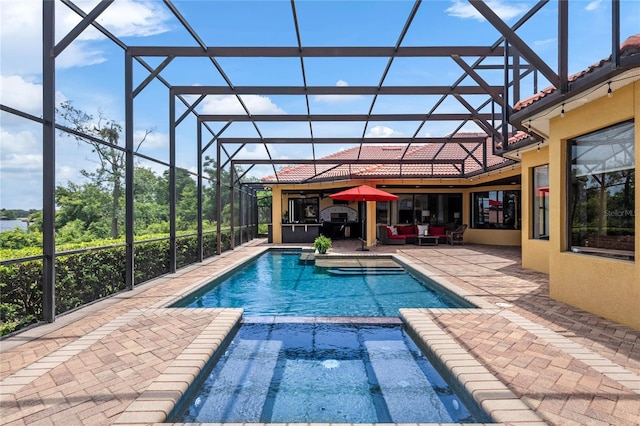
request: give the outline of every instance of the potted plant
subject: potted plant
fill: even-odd
[[[328,250],[332,247],[331,239],[323,235],[319,235],[314,241],[313,245],[319,254],[326,254],[327,250]]]

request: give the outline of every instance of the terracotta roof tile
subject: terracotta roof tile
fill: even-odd
[[[519,111],[556,92],[557,90],[554,86],[550,86],[530,97],[522,100],[515,105],[513,109],[515,111]],[[621,56],[629,56],[640,53],[640,34],[636,34],[626,39],[620,46],[620,52]],[[584,70],[574,74],[568,77],[568,82],[571,83],[601,68],[611,62],[611,57],[601,60]]]
[[[277,179],[275,175],[264,177],[261,181],[273,183],[279,182],[324,181],[329,179],[348,178],[383,177],[390,178],[404,176],[454,176],[461,175],[461,165],[463,161],[465,174],[482,171],[482,149],[477,142],[447,143],[443,142],[412,146],[400,145],[366,145],[351,148],[323,157],[323,160],[337,160],[336,164],[317,164],[314,170],[313,164],[309,164],[286,167],[279,171]],[[486,134],[478,133],[461,133],[454,136],[472,138],[485,137],[488,150],[487,157],[487,166],[492,167],[510,164],[510,160],[492,154],[490,149],[491,139]],[[341,161],[354,159],[358,158],[358,152],[360,160],[372,159],[372,164],[340,164]],[[399,164],[376,164],[375,161],[382,159],[397,159]],[[458,164],[433,164],[432,160],[459,160]],[[526,133],[520,132],[510,139],[509,143],[528,137]],[[402,163],[402,159],[409,160],[423,160],[424,163],[412,164]],[[467,158],[469,151],[472,157]]]

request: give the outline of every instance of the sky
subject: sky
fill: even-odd
[[[124,125],[124,51],[93,28],[87,29],[56,58],[56,102],[66,101],[97,118],[101,115]],[[403,0],[340,1],[298,0],[295,4],[302,46],[395,46],[414,3]],[[174,4],[207,46],[298,46],[290,0],[264,1],[173,0]],[[42,113],[42,8],[40,0],[0,0],[0,104],[40,117]],[[42,208],[42,130],[38,124],[3,111],[0,115],[0,208]],[[501,35],[464,0],[424,0],[400,46],[477,46],[493,44]],[[115,0],[97,21],[129,46],[198,46],[162,1]],[[610,54],[610,0],[570,0],[569,5],[569,73],[578,72]],[[168,163],[169,91],[159,81],[152,81],[134,100],[135,141],[151,130],[139,152]],[[305,78],[309,86],[374,86],[380,83],[388,58],[304,58]],[[215,58],[233,85],[301,85],[303,80],[299,58]],[[313,137],[383,137],[444,136],[454,131],[457,124],[450,122],[398,122],[352,123],[329,122],[313,124]],[[450,58],[396,58],[383,82],[388,85],[452,85],[464,71]],[[557,2],[552,0],[516,32],[552,69],[557,70]],[[95,171],[98,163],[89,146],[59,133],[56,139],[56,185],[83,181],[81,170]],[[208,58],[178,58],[160,73],[172,85],[226,85],[224,79]],[[305,96],[245,95],[242,100],[252,114],[307,114]],[[372,96],[309,96],[311,114],[367,113],[372,105]],[[440,96],[378,96],[372,113],[426,113],[436,104]],[[196,171],[196,122],[192,115],[177,126],[177,165],[186,169]],[[351,147],[347,144],[306,146],[269,144],[269,155],[275,159],[311,159]],[[487,0],[487,5],[511,26],[537,2],[521,0]],[[259,123],[260,134],[265,137],[311,137],[309,123]],[[640,32],[640,0],[621,0],[621,41]],[[208,96],[196,109],[201,114],[244,113],[235,96]],[[78,23],[80,18],[62,3],[56,1],[56,42]],[[228,146],[228,151],[243,159],[269,158],[263,145]],[[234,123],[224,131],[223,137],[259,137],[251,123]],[[448,97],[435,112],[467,112],[457,100]],[[491,84],[502,85],[503,74],[496,71],[482,71],[482,77]],[[134,65],[134,86],[140,84],[149,73],[140,66]],[[250,174],[258,178],[274,172],[270,166],[253,167]],[[137,164],[161,173],[166,166],[141,159]],[[98,2],[94,0],[74,2],[88,13]],[[531,79],[524,82],[522,98],[534,94]],[[464,99],[476,107],[481,104],[487,96],[469,96]],[[158,66],[164,58],[144,58],[152,66]],[[225,123],[211,122],[212,131],[219,132]],[[480,131],[475,125],[467,125],[463,131]],[[538,90],[550,85],[541,77]],[[483,63],[500,65],[502,57]],[[177,117],[186,109],[177,102]],[[470,65],[476,58],[464,57]],[[472,84],[467,78],[461,85]]]

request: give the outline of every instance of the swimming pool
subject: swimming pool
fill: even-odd
[[[247,316],[273,315],[296,316],[398,316],[398,308],[434,308],[473,307],[462,299],[437,289],[436,285],[416,278],[399,266],[388,265],[383,267],[318,267],[312,262],[300,261],[301,252],[288,252],[270,251],[258,257],[229,276],[213,281],[200,290],[176,303],[173,307],[230,307],[243,308]]]
[[[284,423],[288,422],[317,423],[468,423],[488,421],[488,417],[470,400],[464,402],[451,389],[400,325],[337,324],[308,322],[304,323],[250,323],[242,325],[222,357],[205,376],[202,387],[188,399],[180,404],[178,410],[169,420],[176,422],[238,423],[243,422]]]

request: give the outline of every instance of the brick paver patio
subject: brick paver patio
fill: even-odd
[[[431,346],[450,340],[443,348],[460,347],[463,352],[442,359],[474,395],[490,394],[481,405],[498,421],[508,424],[544,424],[629,425],[640,424],[640,331],[611,322],[550,299],[546,275],[521,268],[519,248],[466,245],[453,247],[442,246],[380,246],[371,248],[369,256],[392,252],[400,260],[438,281],[457,287],[481,302],[478,309],[453,310],[403,310],[403,318],[416,334],[424,336],[440,333],[435,341],[424,340]],[[0,342],[0,423],[11,425],[149,423],[161,422],[193,378],[241,316],[237,309],[167,309],[170,302],[264,250],[265,246],[256,241],[215,258],[61,317],[54,323],[34,328]],[[356,253],[359,241],[335,241],[332,254]],[[473,373],[481,370],[491,372],[494,383],[474,382]],[[519,421],[511,421],[513,413],[520,413]]]

